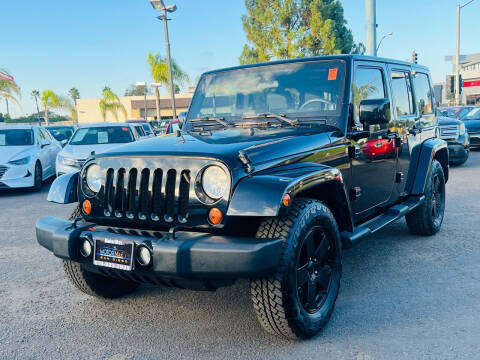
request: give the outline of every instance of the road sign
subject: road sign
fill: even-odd
[[[476,80],[474,81],[464,81],[463,83],[463,87],[471,87],[480,86],[480,80]]]

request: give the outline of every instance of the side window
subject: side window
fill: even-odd
[[[145,133],[142,126],[136,126],[134,127],[136,131],[136,132],[139,137],[144,137],[145,135]]]
[[[361,67],[356,69],[355,76],[355,80],[352,91],[355,113],[355,118],[358,122],[359,116],[359,108],[361,100],[372,99],[380,99],[386,97],[384,82],[381,69],[375,68],[363,68]]]
[[[432,91],[431,90],[429,80],[427,75],[423,73],[416,73],[413,80],[414,84],[415,93],[417,109],[418,109],[419,115],[425,114],[429,114],[433,113]]]
[[[408,72],[395,70],[392,72],[391,79],[392,93],[395,104],[396,111],[398,117],[412,115],[415,113],[413,105],[411,90],[410,78]]]

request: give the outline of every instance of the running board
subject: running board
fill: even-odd
[[[351,248],[369,235],[372,234],[386,226],[394,222],[407,214],[423,203],[425,196],[411,196],[404,202],[393,206],[389,208],[382,214],[356,227],[353,232],[344,231],[340,232],[343,248]]]

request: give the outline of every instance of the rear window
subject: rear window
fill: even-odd
[[[32,130],[24,129],[5,129],[0,131],[0,146],[26,146],[34,144],[34,138]]]
[[[70,145],[91,145],[100,144],[123,143],[128,143],[134,141],[133,134],[128,126],[114,126],[112,127],[105,127],[83,128],[77,130],[70,141]]]
[[[73,128],[67,127],[61,127],[57,128],[47,128],[47,129],[54,138],[58,141],[69,140],[71,137],[73,133]]]

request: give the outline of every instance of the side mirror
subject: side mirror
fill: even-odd
[[[66,139],[62,139],[60,143],[61,143],[62,147],[65,147],[68,142],[68,140]]]
[[[390,121],[391,117],[390,112],[390,101],[386,97],[381,99],[374,99],[362,100],[360,103],[360,107],[359,112],[360,122],[365,124],[372,125],[377,125],[386,124]]]

